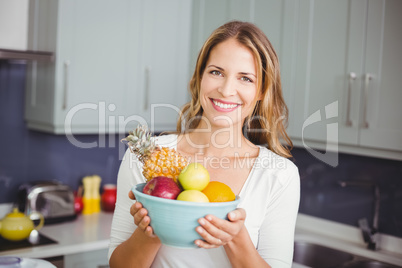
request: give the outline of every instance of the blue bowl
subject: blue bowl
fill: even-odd
[[[200,235],[194,229],[199,226],[198,219],[204,217],[208,214],[214,215],[222,219],[227,219],[227,214],[231,211],[235,210],[240,200],[237,195],[236,200],[228,202],[219,202],[203,203],[174,200],[161,198],[142,193],[143,188],[146,183],[135,185],[132,189],[137,201],[138,201],[148,210],[148,214],[151,220],[150,224],[156,234],[164,245],[181,248],[198,248],[193,242],[197,239],[202,239]]]

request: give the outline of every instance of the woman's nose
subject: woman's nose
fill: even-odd
[[[235,81],[233,81],[233,79],[228,78],[224,80],[224,81],[218,89],[218,93],[219,91],[221,93],[223,97],[227,97],[230,96],[235,95],[236,90],[235,87]]]

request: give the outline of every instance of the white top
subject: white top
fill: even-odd
[[[277,155],[264,147],[260,147],[259,154],[249,175],[239,194],[241,199],[238,207],[245,208],[247,217],[245,224],[253,243],[261,256],[273,268],[289,267],[292,265],[294,233],[300,195],[300,181],[297,167],[289,160]],[[117,183],[117,201],[112,226],[109,253],[109,258],[116,247],[131,236],[136,227],[129,211],[134,201],[128,198],[128,193],[134,185],[145,182],[142,172],[141,165],[133,154],[127,150],[120,167]],[[151,267],[232,267],[223,247],[212,249],[180,249],[162,245]],[[177,135],[169,135],[156,138],[156,143],[162,147],[177,148]]]

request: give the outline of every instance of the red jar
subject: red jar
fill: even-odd
[[[106,212],[114,212],[116,200],[117,187],[113,184],[105,184],[103,188],[103,192],[101,198],[101,202],[102,210]]]

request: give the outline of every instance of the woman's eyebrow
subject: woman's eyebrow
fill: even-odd
[[[240,74],[245,75],[250,75],[255,77],[256,79],[256,75],[252,73],[242,72],[240,72]]]
[[[213,67],[218,69],[222,71],[224,70],[224,69],[218,66],[214,65],[208,65],[207,68]]]

